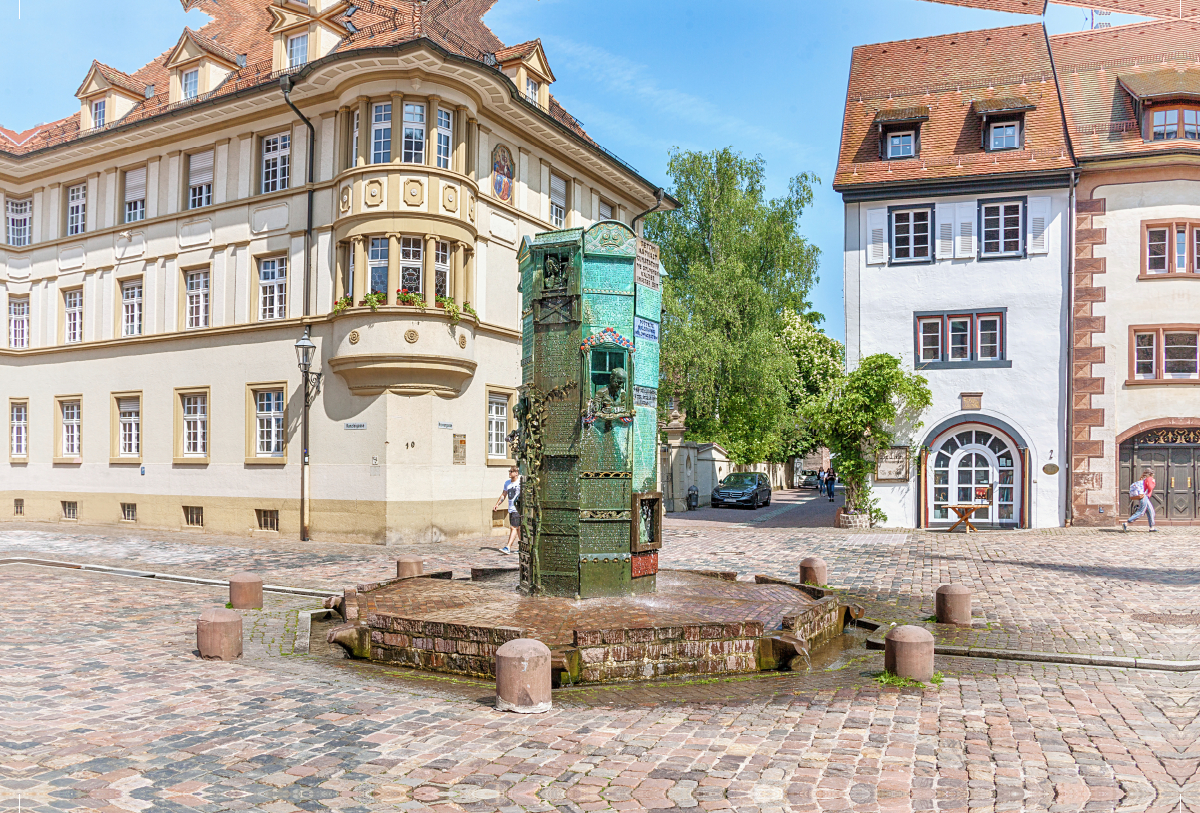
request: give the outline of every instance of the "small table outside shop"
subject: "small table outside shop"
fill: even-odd
[[[961,525],[965,524],[964,533],[978,532],[978,530],[971,522],[974,513],[979,509],[989,507],[985,505],[975,504],[967,504],[965,505],[954,505],[948,506],[954,511],[958,517],[958,521],[948,529],[948,532],[952,532]]]

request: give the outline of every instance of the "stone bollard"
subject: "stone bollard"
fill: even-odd
[[[229,579],[229,600],[233,609],[261,609],[263,605],[263,582],[261,578],[247,572],[242,572],[232,575]]]
[[[551,652],[542,642],[530,639],[516,639],[503,644],[495,653],[496,691],[496,710],[523,713],[543,713],[551,710]]]
[[[824,586],[828,584],[828,568],[824,559],[817,557],[809,557],[801,560],[799,571],[799,579],[801,584],[811,584],[819,586]]]
[[[401,556],[396,563],[396,570],[397,578],[405,578],[419,576],[423,574],[423,560],[417,556]]]
[[[922,682],[929,682],[934,672],[934,638],[929,631],[921,627],[905,625],[892,628],[885,636],[885,670],[899,677],[908,678]]]
[[[963,585],[956,584],[944,584],[937,589],[935,597],[935,616],[937,623],[971,626],[972,591]]]
[[[204,610],[199,617],[196,628],[197,646],[201,657],[205,659],[227,661],[242,657],[243,644],[242,618],[238,613],[228,609],[215,607]]]

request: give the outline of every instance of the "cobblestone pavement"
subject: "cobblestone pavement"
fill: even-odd
[[[246,657],[234,663],[205,662],[193,655],[195,618],[202,608],[225,601],[223,589],[26,565],[0,566],[0,570],[0,810],[194,811],[255,810],[578,811],[684,807],[693,809],[906,811],[913,810],[1200,811],[1200,674],[938,657],[946,682],[923,691],[880,686],[880,655],[862,650],[831,672],[561,690],[549,715],[503,715],[490,708],[492,685],[293,652],[298,613],[317,601],[269,593],[263,612],[245,611]],[[1194,535],[1184,529],[1126,535],[1097,531],[955,535],[687,526],[671,520],[663,566],[716,568],[794,578],[797,560],[812,553],[828,559],[831,584],[866,602],[875,616],[908,621],[930,614],[935,586],[951,579],[973,586],[980,625],[965,636],[1050,651],[1145,653],[1178,659],[1198,657],[1194,627],[1141,624],[1130,617],[1137,612],[1200,613]],[[387,575],[396,554],[420,552],[432,568],[504,563],[491,539],[416,548],[337,547],[166,534],[150,540],[79,528],[6,526],[0,533],[0,557],[39,557],[217,577],[252,569],[278,584],[335,586]]]

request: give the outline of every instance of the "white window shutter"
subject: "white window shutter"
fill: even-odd
[[[1051,219],[1051,199],[1047,197],[1030,197],[1028,203],[1029,209],[1028,214],[1029,232],[1027,242],[1028,254],[1044,254],[1049,253],[1048,236]]]
[[[146,167],[140,167],[126,171],[125,178],[125,202],[134,202],[143,200],[146,195]]]
[[[888,256],[887,222],[888,214],[887,209],[875,209],[867,211],[867,264],[882,264],[887,262]]]
[[[213,183],[213,164],[214,152],[210,150],[204,152],[192,154],[189,159],[189,185],[194,186]]]
[[[935,211],[936,243],[936,259],[952,259],[954,255],[954,226],[955,208],[954,204],[937,204]]]
[[[955,258],[974,258],[977,253],[977,224],[976,217],[978,205],[973,201],[955,204]]]

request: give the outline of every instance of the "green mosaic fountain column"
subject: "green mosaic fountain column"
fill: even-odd
[[[639,239],[623,224],[607,220],[588,228],[543,233],[525,240],[519,256],[523,315],[523,385],[516,417],[519,423],[518,454],[523,475],[521,585],[528,593],[587,598],[654,592],[661,538],[661,496],[657,491],[657,401],[661,299],[657,261],[643,242],[643,258],[638,260]]]

